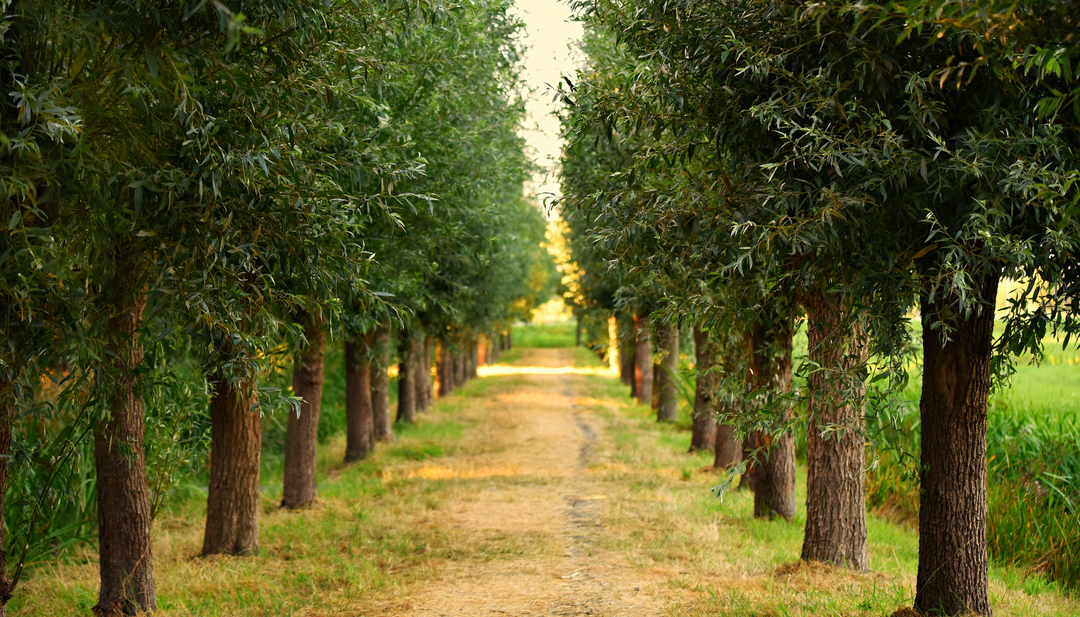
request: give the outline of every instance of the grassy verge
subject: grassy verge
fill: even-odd
[[[297,512],[281,510],[281,458],[270,457],[263,469],[260,502],[261,555],[245,558],[200,558],[206,492],[193,482],[154,524],[154,549],[160,614],[182,616],[354,614],[370,609],[372,594],[390,595],[428,576],[439,561],[455,554],[443,531],[424,523],[424,515],[442,501],[434,484],[388,480],[455,453],[471,426],[459,416],[460,409],[484,394],[485,386],[480,379],[469,384],[419,418],[415,426],[396,426],[397,440],[380,446],[371,458],[355,465],[343,466],[344,436],[339,433],[328,437],[320,445],[318,465],[319,501],[315,507]],[[25,616],[89,614],[97,599],[97,557],[91,545],[71,549],[61,562],[39,564],[17,590],[8,614]]]
[[[743,617],[757,616],[886,615],[913,602],[918,553],[917,531],[871,514],[868,519],[868,545],[872,572],[864,575],[826,566],[798,563],[805,520],[805,469],[800,466],[797,487],[799,509],[793,522],[752,519],[752,495],[747,491],[731,491],[719,499],[709,493],[720,479],[708,470],[712,458],[707,454],[687,454],[690,434],[684,423],[657,425],[653,411],[643,406],[631,406],[624,387],[611,378],[589,376],[590,410],[605,419],[607,439],[591,469],[609,488],[605,549],[624,555],[643,572],[661,575],[668,582],[654,591],[670,600],[669,615]],[[1080,613],[1080,606],[1043,575],[1010,568],[994,567],[991,572],[991,594],[996,616],[1066,616]]]
[[[512,332],[513,348],[550,348],[573,347],[575,343],[575,324],[570,323],[551,325],[534,325],[528,324],[513,327]]]

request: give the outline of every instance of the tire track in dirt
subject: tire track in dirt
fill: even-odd
[[[603,435],[602,421],[575,403],[582,377],[572,374],[526,374],[491,379],[512,379],[492,386],[490,397],[464,411],[481,424],[471,431],[485,442],[487,453],[464,454],[443,462],[460,468],[519,468],[517,475],[495,482],[463,481],[454,487],[456,501],[437,514],[431,523],[448,532],[449,541],[461,544],[460,554],[468,556],[440,563],[433,577],[416,587],[409,605],[388,609],[384,614],[454,617],[490,615],[550,616],[555,617],[647,616],[661,614],[649,596],[640,592],[641,583],[620,556],[603,549],[604,486],[588,472]],[[572,350],[528,350],[519,365],[554,367],[572,364]],[[530,539],[521,551],[506,550],[494,556],[478,548],[493,546],[506,536]]]

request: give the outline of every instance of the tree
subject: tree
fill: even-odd
[[[742,187],[758,193],[756,213],[730,226],[747,247],[788,245],[791,258],[778,274],[808,299],[823,291],[832,297],[811,307],[834,307],[850,321],[834,330],[850,336],[841,348],[857,349],[861,322],[865,323],[872,349],[893,356],[905,346],[904,311],[920,298],[925,335],[939,342],[925,345],[923,509],[921,513],[920,584],[916,604],[921,610],[990,613],[985,580],[985,546],[973,531],[985,527],[984,481],[964,470],[985,470],[984,402],[990,383],[994,281],[1002,274],[1047,277],[1047,293],[1061,306],[1071,294],[1060,257],[1075,254],[1075,245],[1059,233],[1075,223],[1065,214],[1074,154],[1073,136],[1029,113],[1043,86],[984,71],[961,87],[943,89],[927,75],[951,56],[968,62],[973,53],[960,37],[902,37],[905,28],[893,20],[857,26],[849,5],[815,5],[807,17],[800,8],[781,4],[688,2],[635,9],[600,3],[587,6],[631,47],[657,63],[648,74],[639,73],[633,91],[645,102],[628,105],[624,96],[593,104],[608,111],[607,123],[638,119],[649,104],[659,134],[672,129],[663,156],[686,162],[701,143],[715,143],[721,160],[731,152]],[[1054,322],[1066,332],[1075,331],[1074,319],[1048,302],[1034,311],[1014,304],[998,350],[1036,349],[1039,330]],[[829,437],[839,437],[858,427],[857,416],[840,422]],[[837,495],[858,490],[849,482],[819,493]],[[852,365],[827,365],[826,375],[852,371]],[[962,367],[957,374],[934,375],[937,366]],[[851,548],[843,562],[858,566],[860,551]],[[835,417],[833,410],[815,409],[814,418]],[[828,545],[852,547],[847,538],[835,537]],[[864,305],[836,306],[856,298],[867,299]],[[833,320],[824,315],[811,318],[821,325]],[[824,385],[851,383],[829,378]],[[832,396],[811,399],[827,405]],[[964,360],[942,363],[940,356]],[[819,529],[841,529],[829,522]]]

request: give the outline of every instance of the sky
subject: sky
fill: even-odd
[[[525,23],[526,35],[524,41],[526,47],[523,76],[525,83],[532,91],[528,96],[526,107],[528,115],[525,135],[535,161],[545,168],[546,172],[538,176],[527,190],[536,194],[539,201],[546,201],[559,193],[557,180],[553,172],[560,153],[559,122],[552,114],[558,106],[552,102],[551,90],[564,74],[573,76],[580,54],[575,46],[582,36],[581,24],[570,21],[571,11],[567,4],[558,0],[517,0],[515,12]]]

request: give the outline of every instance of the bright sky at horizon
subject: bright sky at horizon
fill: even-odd
[[[571,8],[561,0],[516,0],[515,12],[525,23],[525,52],[523,78],[530,91],[526,104],[527,116],[525,135],[534,160],[545,169],[526,190],[536,194],[538,201],[545,202],[560,191],[554,172],[560,154],[559,123],[553,113],[558,106],[552,101],[552,90],[563,75],[572,75],[577,67],[577,43],[582,37],[581,23],[571,21]]]

